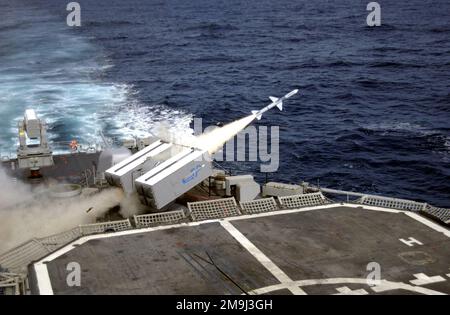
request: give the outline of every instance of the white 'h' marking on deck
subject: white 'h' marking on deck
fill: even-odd
[[[422,245],[424,244],[422,243],[416,239],[412,237],[409,237],[408,240],[407,240],[400,238],[399,240],[405,244],[410,247],[412,247],[415,245],[413,244]]]
[[[292,279],[284,272],[272,261],[260,250],[248,239],[237,229],[228,221],[221,221],[220,223],[234,238],[256,258],[272,275],[282,283],[294,283]],[[307,295],[299,286],[291,285],[287,287],[293,294],[298,295]]]

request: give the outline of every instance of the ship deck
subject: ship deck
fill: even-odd
[[[284,210],[267,213],[167,226],[84,237],[64,247],[30,266],[32,292],[36,294],[196,294],[200,295],[219,294],[445,294],[450,293],[450,233],[447,228],[438,225],[414,213],[346,204],[335,204],[292,210]],[[71,261],[80,265],[80,286],[68,286],[66,279],[74,274],[66,268]]]

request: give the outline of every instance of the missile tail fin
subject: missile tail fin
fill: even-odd
[[[262,118],[262,114],[257,114],[260,112],[256,110],[252,110],[251,113],[255,116],[257,120],[260,120]]]

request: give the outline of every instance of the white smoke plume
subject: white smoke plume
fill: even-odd
[[[122,216],[126,217],[136,214],[145,212],[145,208],[140,204],[135,196],[124,198],[122,190],[117,188],[111,188],[89,196],[81,196],[65,199],[53,198],[36,188],[32,189],[27,185],[15,181],[9,177],[0,168],[0,254],[30,239],[44,237],[69,230],[81,224],[94,223],[96,218],[103,216],[111,208],[120,204]],[[254,120],[255,116],[251,115],[230,123],[220,128],[216,128],[197,137],[187,132],[181,132],[175,133],[162,123],[158,126],[157,133],[160,137],[173,142],[206,150],[211,154],[222,148],[225,143],[236,135]]]
[[[255,115],[250,115],[245,117],[238,120],[232,122],[222,127],[216,128],[199,136],[194,140],[195,142],[194,146],[207,150],[211,154],[212,154],[221,149],[226,142],[235,136],[244,129],[255,119]]]
[[[125,218],[128,218],[134,215],[144,214],[148,211],[148,207],[144,206],[139,200],[137,193],[133,193],[124,196],[120,203],[120,215]]]
[[[0,254],[16,246],[33,238],[38,238],[48,236],[69,230],[81,224],[95,223],[97,217],[101,217],[111,208],[119,204],[123,197],[122,190],[115,188],[104,190],[98,193],[87,196],[81,195],[71,198],[53,198],[36,188],[32,190],[29,186],[15,181],[10,177],[6,175],[4,171],[0,169],[0,210]]]

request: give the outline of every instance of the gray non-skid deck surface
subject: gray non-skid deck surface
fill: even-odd
[[[365,279],[368,273],[366,267],[369,262],[376,262],[381,265],[381,279],[409,284],[415,279],[414,274],[423,273],[429,276],[442,276],[446,281],[425,285],[424,287],[450,294],[450,278],[445,275],[450,273],[450,243],[448,237],[401,213],[397,214],[341,207],[230,221],[232,224],[294,281],[311,279],[354,278]],[[207,223],[199,226],[186,227],[92,240],[67,253],[48,264],[52,286],[55,294],[221,294],[237,294],[280,283],[218,223]],[[313,285],[301,287],[307,294],[338,293],[337,288],[346,287],[351,290],[365,289],[369,293],[374,293],[367,285],[342,283],[330,285]],[[81,287],[67,287],[66,282],[66,265],[73,260],[81,264]],[[411,247],[399,241],[413,237],[424,244]],[[393,290],[384,294],[409,293],[404,290]],[[291,294],[285,288],[272,293]],[[211,266],[208,255],[212,258],[217,267]]]
[[[193,227],[185,227],[89,241],[47,265],[51,276],[53,289],[56,294],[200,294],[240,294],[258,287],[276,284],[276,279],[269,273],[229,234],[217,222]],[[81,287],[69,288],[66,284],[66,265],[73,260],[81,265]]]
[[[262,251],[293,280],[343,278],[366,278],[369,273],[366,266],[371,262],[380,263],[382,279],[410,284],[409,281],[416,279],[412,274],[423,273],[429,276],[441,275],[447,281],[427,285],[428,288],[450,293],[450,278],[446,277],[450,270],[450,242],[449,238],[402,213],[398,214],[340,207],[237,221],[233,223],[252,243]],[[407,239],[411,237],[419,241],[424,245],[408,246],[398,239]],[[306,293],[310,290],[316,293],[328,293],[324,285],[320,288],[304,287]]]

